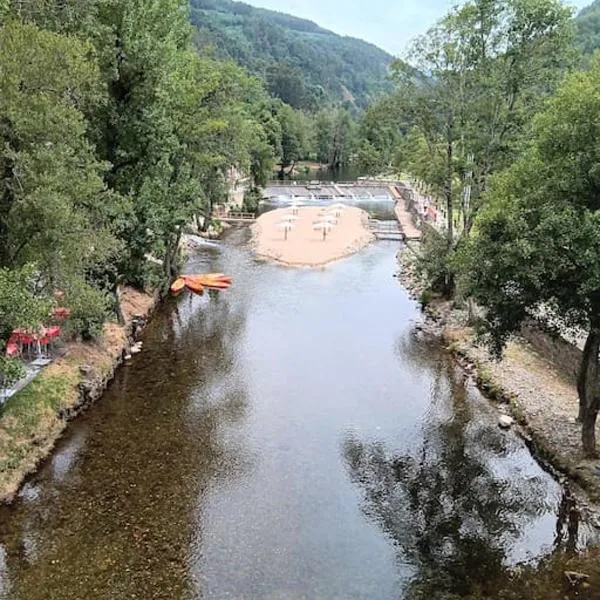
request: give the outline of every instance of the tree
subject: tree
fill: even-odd
[[[283,179],[285,175],[285,169],[289,167],[293,168],[296,162],[304,156],[307,131],[307,124],[300,113],[288,105],[282,103],[277,111],[277,115],[281,129],[281,147],[280,168],[279,177]]]
[[[549,320],[557,329],[576,327],[583,329],[587,336],[578,381],[583,450],[588,457],[596,455],[595,425],[600,404],[600,376],[598,360],[600,345],[600,172],[600,125],[597,116],[600,112],[600,59],[596,59],[591,70],[570,76],[534,123],[532,141],[523,157],[506,172],[496,177],[486,198],[488,205],[476,221],[474,234],[461,255],[461,266],[467,280],[468,291],[487,309],[486,327],[493,350],[500,352],[509,336],[527,319]]]
[[[315,96],[308,87],[300,70],[286,62],[277,62],[270,66],[267,70],[265,78],[267,84],[267,88],[270,94],[296,109],[303,110],[309,110],[314,109],[316,102]]]
[[[425,138],[433,161],[443,161],[443,168],[433,170],[427,183],[445,196],[448,219],[448,239],[453,240],[453,228],[459,207],[463,217],[463,231],[468,234],[481,194],[485,191],[490,175],[509,165],[519,153],[519,141],[527,125],[544,100],[555,90],[572,61],[570,10],[556,0],[472,0],[452,11],[415,43],[411,53],[413,69],[402,63],[395,66],[396,77],[400,83],[398,108],[408,129],[416,127]],[[463,202],[457,207],[455,200],[461,189],[469,188],[469,205]]]
[[[337,170],[349,164],[355,144],[355,123],[349,111],[341,108],[335,109],[324,109],[319,112],[314,120],[316,158],[322,163],[327,164],[330,169]]]
[[[361,116],[359,123],[358,138],[361,142],[359,144],[359,156],[358,161],[361,168],[374,175],[386,170],[400,166],[400,156],[406,131],[403,127],[404,123],[401,106],[403,98],[400,93],[396,91],[380,98],[370,104]]]
[[[73,38],[38,29],[35,25],[9,21],[0,30],[0,41],[3,51],[0,61],[0,138],[2,142],[0,196],[0,267],[17,270],[29,263],[36,264],[40,289],[48,291],[58,288],[67,291],[74,283],[78,287],[87,284],[87,275],[90,269],[108,260],[118,247],[111,233],[111,218],[119,204],[118,198],[106,191],[102,180],[107,167],[98,160],[87,138],[87,124],[83,110],[100,98],[99,74],[95,64],[89,60],[90,46]]]

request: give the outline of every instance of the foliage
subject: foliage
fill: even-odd
[[[338,169],[349,164],[353,156],[355,141],[355,125],[353,117],[347,109],[323,109],[316,115],[314,124],[315,134],[315,140],[317,159],[332,169]]]
[[[420,171],[435,194],[444,195],[447,214],[453,216],[448,221],[448,237],[453,240],[456,215],[461,214],[463,232],[468,233],[491,174],[506,167],[518,156],[523,131],[543,102],[556,88],[572,61],[570,12],[556,0],[471,0],[449,12],[443,19],[415,42],[411,52],[411,68],[402,62],[393,66],[399,87],[394,96],[393,111],[398,115],[403,132],[414,130],[424,143],[417,147],[418,152],[427,151],[429,167]],[[408,145],[403,160],[408,166],[424,162],[411,157],[412,148]],[[378,142],[382,150],[388,145],[384,142]]]
[[[589,60],[593,53],[600,48],[600,0],[596,0],[589,5],[581,10],[574,20],[576,31],[575,41],[578,48],[585,58]]]
[[[19,269],[0,268],[0,341],[5,344],[15,328],[36,329],[47,318],[51,311],[52,301],[40,294],[40,288],[44,285],[40,278],[41,274],[31,264]]]
[[[427,285],[429,291],[442,294],[447,297],[451,297],[453,290],[455,275],[451,259],[453,251],[447,237],[442,235],[431,227],[426,227],[424,234],[421,249],[415,264],[417,271],[423,278]]]
[[[598,375],[598,346],[600,342],[600,216],[598,199],[600,151],[598,114],[600,110],[600,60],[596,60],[591,70],[570,76],[534,123],[532,142],[523,157],[505,173],[495,178],[487,198],[489,205],[478,220],[474,237],[462,251],[462,268],[468,279],[471,293],[487,308],[487,327],[494,349],[500,351],[511,333],[516,332],[524,319],[549,317],[552,324],[559,328],[580,327],[586,331],[588,337],[584,351],[578,388],[580,399],[580,416],[584,422],[583,433],[584,448],[589,455],[595,452],[594,426],[600,403],[600,391]]]
[[[388,90],[387,74],[392,57],[377,47],[357,39],[339,36],[310,22],[277,12],[262,9],[229,0],[191,0],[191,20],[198,30],[197,41],[200,47],[212,46],[220,57],[234,60],[252,73],[267,78],[269,89],[278,97],[296,108],[308,108],[318,103],[349,101],[363,108],[377,93]]]
[[[279,122],[281,130],[280,176],[283,177],[286,168],[291,167],[299,160],[303,158],[306,154],[309,143],[308,135],[309,127],[309,122],[305,116],[288,105],[282,103],[277,110],[277,118]]]
[[[69,307],[71,314],[67,324],[66,330],[68,334],[75,337],[79,337],[84,340],[90,340],[99,336],[108,315],[110,303],[108,296],[105,292],[85,284],[81,284],[71,288],[67,293],[65,300],[65,304]]]
[[[7,388],[11,386],[24,376],[25,372],[22,363],[19,359],[3,355],[0,355],[0,388]]]
[[[105,191],[103,181],[105,167],[96,157],[92,146],[86,138],[86,123],[83,111],[98,95],[98,72],[87,58],[91,47],[74,39],[39,29],[33,25],[8,22],[0,30],[0,44],[3,49],[0,65],[0,135],[2,142],[1,167],[4,175],[0,184],[0,266],[17,268],[29,262],[35,262],[45,275],[47,282],[58,286],[66,279],[81,274],[92,261],[101,260],[112,244],[103,215],[112,199]]]
[[[186,0],[118,1],[91,0],[63,3],[17,0],[4,3],[0,40],[3,50],[0,60],[0,171],[0,268],[19,276],[24,265],[34,262],[35,299],[43,299],[56,289],[64,290],[72,315],[68,328],[85,339],[97,334],[110,309],[119,315],[117,287],[124,283],[140,286],[162,284],[176,272],[180,237],[184,227],[199,216],[210,217],[214,204],[226,200],[228,171],[233,168],[250,175],[254,190],[264,183],[282,149],[282,120],[278,114],[280,103],[272,102],[262,84],[231,62],[226,63],[195,51]],[[303,136],[304,121],[293,112],[297,124],[293,132]],[[9,332],[15,320],[8,314],[2,320],[3,329]],[[163,264],[161,277],[157,279],[156,260]],[[31,324],[39,325],[45,315],[36,315]]]

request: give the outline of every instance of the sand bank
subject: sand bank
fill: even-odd
[[[288,266],[320,266],[355,253],[375,239],[368,227],[368,214],[361,209],[347,206],[337,215],[331,211],[324,212],[323,207],[299,207],[294,211],[290,208],[283,208],[268,212],[258,218],[253,228],[252,244],[257,256],[275,260]],[[324,240],[323,230],[314,228],[315,222],[322,222],[325,214],[335,217],[338,221],[327,233]],[[281,225],[288,216],[296,216],[292,229],[286,233]]]

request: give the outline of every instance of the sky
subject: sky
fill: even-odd
[[[440,18],[453,6],[457,4],[457,0],[243,0],[249,4],[275,10],[311,20],[323,27],[339,34],[353,36],[373,43],[394,55],[402,55],[412,38],[426,31],[436,20]],[[591,3],[593,0],[571,0],[566,3],[578,9]]]

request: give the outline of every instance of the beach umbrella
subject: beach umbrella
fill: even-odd
[[[303,205],[302,204],[302,203],[296,200],[293,200],[291,204],[292,213],[295,215],[298,213],[298,208]]]
[[[323,239],[325,242],[328,232],[332,229],[336,226],[332,222],[328,221],[320,221],[322,222],[318,222],[313,225],[313,229],[318,230],[322,230],[323,234]]]
[[[284,230],[284,240],[287,240],[288,233],[294,226],[292,222],[288,221],[283,221],[279,223],[278,222],[277,227]]]
[[[315,223],[321,223],[326,222],[332,224],[337,224],[337,220],[335,216],[331,215],[322,215],[324,216],[320,216],[318,220],[313,223],[317,224]]]
[[[346,206],[340,203],[338,203],[329,207],[327,212],[333,214],[335,214],[335,216],[340,217],[343,213],[343,212],[346,207]]]

